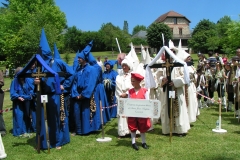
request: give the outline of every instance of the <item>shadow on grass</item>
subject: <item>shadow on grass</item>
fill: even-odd
[[[210,160],[236,160],[236,158],[230,158],[220,155],[218,156],[206,157],[202,157],[205,159]]]
[[[232,133],[240,134],[240,131],[235,131]]]

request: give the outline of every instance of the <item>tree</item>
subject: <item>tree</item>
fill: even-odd
[[[148,45],[148,44],[146,39],[138,38],[132,38],[132,40],[131,40],[134,45],[142,45],[140,44],[144,45]]]
[[[82,34],[82,32],[75,27],[77,26],[72,26],[74,27],[69,27],[64,35],[64,46],[65,46],[64,50],[66,51],[70,51],[70,52],[72,51],[77,52],[80,48],[79,49],[80,45],[80,38]]]
[[[132,33],[132,35],[134,35],[140,31],[142,30],[143,31],[147,31],[147,30],[146,26],[142,25],[138,25],[134,27]]]
[[[0,19],[0,23],[5,25],[1,26],[0,32],[3,44],[2,48],[2,52],[7,56],[7,62],[11,68],[15,68],[23,65],[35,54],[38,48],[41,29],[44,28],[50,45],[52,47],[54,42],[56,43],[60,41],[62,36],[62,31],[66,25],[66,20],[65,15],[55,4],[54,0],[35,0],[37,1],[27,0],[21,1],[15,0],[11,0],[8,7],[5,12],[1,14]]]
[[[210,20],[203,19],[198,23],[194,29],[192,34],[192,38],[188,41],[188,46],[192,48],[193,50],[198,52],[199,51],[203,53],[207,53],[208,51],[209,50],[213,50],[211,49],[213,48],[209,49],[210,42],[210,40],[208,45],[207,42],[208,38],[212,37],[216,37],[217,35],[216,27],[215,23],[208,21]]]
[[[158,48],[163,45],[162,36],[162,34],[164,34],[165,40],[169,40],[172,39],[172,33],[170,29],[166,24],[162,23],[155,23],[151,24],[147,30],[147,41],[150,46],[154,48]]]
[[[231,18],[229,16],[225,16],[220,19],[218,21],[216,25],[219,39],[219,52],[223,52],[227,54],[229,51],[228,47],[225,48],[224,45],[228,43],[228,37],[227,32],[228,28],[228,24],[232,22]]]
[[[128,22],[126,21],[124,21],[123,31],[127,33],[129,33]]]
[[[126,52],[130,42],[130,35],[123,31],[118,27],[115,26],[111,23],[106,23],[108,24],[103,24],[100,30],[99,31],[101,35],[102,39],[103,44],[104,42],[105,48],[103,49],[107,50],[118,51],[118,49],[117,44],[115,39],[117,38],[122,52]]]
[[[233,21],[227,25],[228,28],[226,32],[227,36],[227,39],[225,44],[223,44],[223,48],[225,49],[227,54],[231,55],[235,54],[237,48],[240,47],[240,39],[239,41],[240,33],[240,21]]]
[[[207,40],[207,41],[206,45],[208,46],[208,50],[210,50],[214,52],[215,50],[219,48],[219,46],[220,40],[218,36],[213,36],[215,37],[209,37]]]

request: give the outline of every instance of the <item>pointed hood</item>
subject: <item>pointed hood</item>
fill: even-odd
[[[152,61],[150,56],[149,53],[146,53],[146,57],[144,62],[142,63],[146,64],[150,64],[151,60]]]
[[[78,57],[79,53],[79,49],[76,53],[76,55],[73,62],[73,66],[72,67],[75,72],[78,67],[79,66],[78,59],[79,55]]]
[[[146,54],[147,54],[143,46],[142,45],[141,43],[141,62],[144,62],[146,58]]]
[[[191,55],[184,50],[182,49],[178,51],[177,56],[178,58],[184,61]]]
[[[54,43],[54,59],[61,59],[59,52],[57,48],[56,43]]]
[[[126,55],[128,56],[125,56],[124,60],[122,61],[121,65],[125,64],[129,66],[131,72],[132,70],[133,72],[133,60],[131,56],[130,55]]]
[[[178,50],[181,50],[182,48],[181,38],[179,41]]]
[[[80,52],[79,57],[85,60],[87,61],[85,62],[87,62],[91,65],[97,64],[97,61],[96,60],[90,51],[91,51],[93,45],[93,41],[94,40],[90,41],[88,45]]]
[[[109,61],[105,62],[104,63],[105,68],[107,64],[109,64],[111,69],[113,68],[117,61],[118,60],[107,60]]]
[[[48,61],[52,59],[52,55],[47,39],[47,37],[46,37],[44,29],[42,29],[40,41],[40,45],[42,52],[42,58],[46,61]]]
[[[130,57],[128,58],[132,60],[133,64],[133,71],[136,70],[136,69],[139,64],[139,60],[135,51],[133,44],[131,42],[131,49],[128,55],[126,56]]]

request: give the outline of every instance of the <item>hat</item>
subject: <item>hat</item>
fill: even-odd
[[[42,29],[40,40],[40,44],[39,44],[41,48],[42,54],[42,58],[46,61],[47,61],[52,59],[52,55],[48,42],[47,37],[46,37],[44,29]]]
[[[232,56],[232,61],[239,61],[240,60],[238,56],[234,56],[233,58]]]
[[[128,66],[132,72],[133,68],[133,62],[127,55],[121,63],[121,65],[125,64],[128,65]]]
[[[227,61],[225,64],[225,65],[230,66],[231,66],[232,62],[231,61]]]
[[[105,55],[105,59],[108,59],[107,55],[106,57]]]
[[[133,78],[137,80],[137,81],[141,81],[145,78],[144,77],[137,73],[131,73],[131,78]]]
[[[81,52],[78,54],[78,58],[80,58],[84,60],[86,60],[86,58],[83,52]]]
[[[112,68],[114,68],[112,67],[116,64],[116,60],[109,60],[105,62],[104,63],[105,68],[107,64],[109,64],[111,69]]]
[[[54,43],[54,59],[61,59],[59,52],[57,48],[56,43]]]
[[[177,57],[184,61],[191,55],[184,50],[180,49],[177,54]]]

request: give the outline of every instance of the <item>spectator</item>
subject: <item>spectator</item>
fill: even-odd
[[[97,63],[102,69],[103,65],[103,64],[101,60],[101,57],[99,57],[101,56],[97,57]]]
[[[223,54],[222,57],[223,63],[226,64],[228,60],[227,56],[225,55],[227,54]]]
[[[1,89],[2,87],[3,85],[4,87],[4,77],[2,72],[0,70],[0,132],[3,137],[6,133],[5,123],[4,123],[2,111],[3,107],[4,93],[5,92]]]

